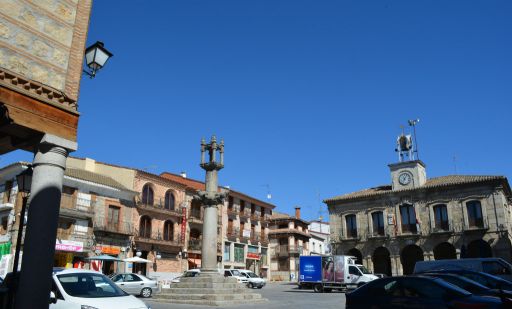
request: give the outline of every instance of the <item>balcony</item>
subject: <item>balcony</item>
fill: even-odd
[[[69,240],[82,242],[86,242],[92,239],[92,235],[88,232],[78,232],[74,230],[72,230],[72,228],[68,229],[64,229],[58,228],[57,233],[57,239],[62,240]],[[90,231],[90,229],[87,230]]]
[[[238,215],[239,215],[240,221],[242,221],[247,222],[248,220],[251,216],[249,212],[247,211],[240,211]]]
[[[191,208],[190,213],[188,220],[190,223],[203,224],[203,218],[201,214],[201,210],[199,209],[192,209]]]
[[[298,255],[302,254],[303,250],[303,248],[302,246],[292,245],[279,245],[274,248],[276,257],[277,256],[285,256]]]
[[[251,216],[250,217],[251,221],[255,221],[253,222],[259,221],[263,218],[262,217],[256,213],[251,213]]]
[[[79,219],[92,219],[94,216],[94,203],[90,200],[86,200],[80,199],[73,195],[62,193],[60,207],[59,216],[64,218]]]
[[[368,235],[368,239],[372,239],[376,240],[389,238],[390,237],[388,233],[385,232],[384,228],[379,228],[376,232],[375,230],[370,234]]]
[[[269,242],[268,238],[265,236],[261,236],[260,239],[261,246],[266,246],[264,247],[268,246]]]
[[[253,244],[258,244],[260,240],[260,235],[252,233],[251,234],[250,239],[249,239],[251,243],[251,244],[255,245]]]
[[[239,229],[228,229],[227,233],[227,237],[229,241],[236,241],[236,240],[239,235],[240,234]]]
[[[173,235],[172,239],[167,240],[160,232],[155,232],[148,234],[142,232],[135,229],[134,232],[135,236],[134,239],[138,244],[138,246],[142,244],[144,248],[150,248],[156,245],[160,250],[163,248],[173,248],[175,249],[183,246],[183,243],[181,241],[181,234]]]
[[[487,220],[483,218],[479,218],[471,220],[471,218],[468,218],[469,224],[465,227],[464,232],[465,233],[480,232],[484,232],[488,230],[489,229],[489,225]]]
[[[293,234],[302,236],[310,238],[312,236],[304,231],[300,231],[297,229],[281,228],[276,229],[273,229],[269,230],[269,235],[276,235],[276,236]]]
[[[238,209],[235,207],[231,207],[233,208],[228,208],[227,211],[228,218],[232,219],[236,219],[236,217],[239,213]]]
[[[127,236],[133,235],[135,231],[132,222],[108,222],[104,217],[99,217],[94,222],[94,232],[102,232],[115,234],[122,235],[129,235]]]
[[[200,239],[190,239],[188,243],[188,252],[197,253],[201,253],[202,247],[202,240]],[[217,246],[217,253],[220,254],[221,252],[222,245],[218,241]]]
[[[154,204],[152,205],[147,204],[142,202],[142,201],[137,202],[137,208],[139,211],[140,215],[147,214],[158,214],[167,216],[182,217],[183,213],[181,209],[179,208],[171,209],[165,208],[165,204],[163,199],[159,199],[161,200],[155,200]]]

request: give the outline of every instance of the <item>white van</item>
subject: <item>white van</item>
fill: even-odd
[[[266,280],[258,276],[253,272],[249,270],[244,270],[240,269],[239,271],[241,275],[246,277],[248,281],[247,286],[249,288],[255,288],[255,287],[259,289],[263,288],[266,284]]]
[[[512,280],[512,265],[500,258],[466,258],[464,259],[436,260],[434,261],[419,261],[415,263],[414,273],[419,273],[431,270],[465,269],[482,272],[500,277],[510,281]]]

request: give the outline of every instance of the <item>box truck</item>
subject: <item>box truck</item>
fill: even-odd
[[[356,258],[352,256],[335,255],[331,256],[299,256],[299,280],[298,282],[299,288],[312,288],[316,292],[330,292],[334,289],[344,290],[353,289],[378,278],[370,272],[362,265],[356,263]]]

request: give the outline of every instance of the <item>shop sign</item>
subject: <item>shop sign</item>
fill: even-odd
[[[76,252],[83,252],[83,242],[72,241],[68,240],[60,240],[56,240],[55,250],[63,251]]]
[[[254,253],[248,252],[247,254],[247,258],[250,259],[254,259],[259,260],[260,258],[260,254],[258,253]]]
[[[120,247],[116,246],[96,246],[94,251],[99,250],[104,254],[114,255],[118,255],[121,252]]]
[[[181,230],[181,243],[185,243],[186,229],[187,224],[186,211],[187,213],[186,208],[182,208],[184,212],[182,219]]]

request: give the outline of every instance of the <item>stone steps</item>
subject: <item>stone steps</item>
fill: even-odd
[[[203,294],[163,294],[155,295],[154,299],[165,299],[173,302],[176,300],[188,300],[197,301],[201,300],[220,301],[233,301],[254,300],[258,300],[262,299],[260,294],[243,293],[245,294],[207,294],[201,293]]]
[[[186,304],[193,305],[198,305],[215,306],[224,307],[232,305],[241,304],[247,304],[247,300],[238,300],[222,301],[200,300],[174,300],[170,301],[165,299],[152,299],[152,301],[160,303]],[[267,301],[268,300],[261,298],[263,299],[255,300],[251,300],[251,304],[258,303],[263,303]]]
[[[207,289],[211,288],[216,289],[229,289],[227,288],[235,289],[239,289],[244,288],[246,287],[242,284],[234,283],[223,283],[201,282],[197,282],[193,283],[189,282],[179,282],[181,283],[176,283],[171,285],[171,289],[192,288],[203,288]]]
[[[194,287],[178,287],[180,288],[164,289],[159,294],[184,294],[189,293],[194,294],[198,294],[202,293],[207,294],[212,294],[216,293],[225,294],[235,293],[240,294],[248,294],[252,292],[245,288],[232,288],[228,287],[218,288],[208,289],[210,288]]]

